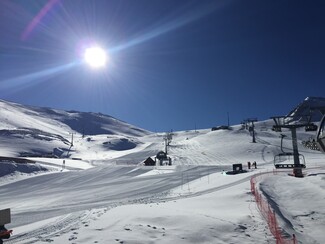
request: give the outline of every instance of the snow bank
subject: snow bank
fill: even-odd
[[[273,208],[276,212],[280,219],[281,224],[288,233],[296,234],[298,240],[304,243],[324,243],[325,239],[323,230],[325,229],[325,211],[324,207],[325,191],[325,170],[318,169],[316,170],[310,170],[306,177],[300,178],[291,177],[284,173],[277,175],[271,175],[264,178],[260,184],[261,189],[267,197]]]
[[[11,174],[18,173],[22,173],[29,174],[44,171],[44,172],[48,171],[48,168],[46,168],[38,164],[25,164],[15,163],[7,161],[3,162],[4,161],[0,162],[1,169],[0,170],[0,177],[5,176]]]
[[[2,185],[29,177],[38,175],[38,174],[50,172],[52,169],[42,166],[38,164],[28,164],[16,163],[8,161],[1,161],[0,164],[0,185]]]
[[[111,150],[115,150],[119,151],[128,150],[135,148],[139,142],[135,142],[134,140],[130,140],[126,138],[120,138],[118,139],[114,139],[109,141],[103,142],[104,147]]]

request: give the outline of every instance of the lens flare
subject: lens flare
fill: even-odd
[[[84,55],[84,59],[90,66],[94,68],[98,68],[102,67],[106,65],[107,57],[105,50],[99,47],[91,47],[86,49]]]

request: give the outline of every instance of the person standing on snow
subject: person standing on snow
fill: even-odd
[[[63,171],[65,168],[65,160],[63,160],[62,169]]]
[[[249,160],[247,164],[248,168],[249,170],[251,168],[251,164]]]

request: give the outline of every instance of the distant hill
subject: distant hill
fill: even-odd
[[[145,145],[146,141],[139,138],[140,137],[152,134],[151,132],[132,125],[107,115],[100,113],[69,111],[31,106],[27,106],[16,103],[0,100],[0,156],[10,157],[27,156],[51,157],[53,156],[77,158],[110,158],[113,151],[116,158],[121,151],[132,150],[130,154],[138,148]],[[311,114],[311,121],[317,122],[321,119],[325,110],[325,98],[315,97],[308,97],[287,115],[292,116],[290,121],[300,121],[307,120],[307,116]]]
[[[121,137],[137,137],[150,134],[151,132],[132,125],[107,115],[99,113],[70,111],[59,110],[55,109],[21,105],[21,104],[0,100],[0,156],[15,156],[38,155],[46,155],[52,153],[53,149],[56,148],[67,150],[71,143],[73,133],[76,136],[82,137],[102,135]]]
[[[77,132],[84,135],[115,134],[122,134],[136,136],[141,136],[149,134],[150,132],[127,123],[107,115],[99,113],[86,112],[68,111],[60,110],[49,108],[44,108],[31,106],[27,106],[2,100],[0,100],[0,129],[12,129],[31,128],[39,130],[42,130],[46,128],[46,132],[52,133],[53,132],[58,132],[58,126],[60,131],[65,128],[69,132]]]

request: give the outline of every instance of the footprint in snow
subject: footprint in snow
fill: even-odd
[[[75,236],[70,236],[69,241],[72,241],[77,239],[77,237]]]

